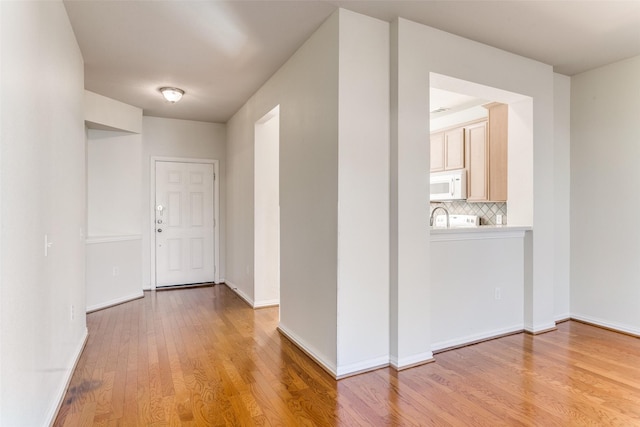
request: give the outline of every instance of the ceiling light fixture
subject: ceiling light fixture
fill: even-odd
[[[184,90],[178,88],[172,87],[161,87],[159,90],[167,101],[171,103],[175,103],[179,101],[185,93]]]

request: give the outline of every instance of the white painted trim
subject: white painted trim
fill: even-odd
[[[142,291],[132,294],[122,297],[118,298],[102,303],[87,307],[86,310],[87,313],[103,309],[120,304],[144,297],[144,293]]]
[[[405,369],[422,364],[428,363],[434,361],[433,352],[431,351],[426,352],[407,357],[402,358],[398,358],[394,356],[390,356],[390,366],[397,370],[401,370]]]
[[[88,236],[85,242],[87,244],[91,244],[108,243],[126,241],[134,241],[142,239],[142,235],[138,234],[132,235],[123,235],[101,236]]]
[[[476,228],[466,228],[444,229],[431,229],[430,231],[431,241],[450,241],[473,240],[499,239],[518,238],[524,238],[525,232],[531,230],[531,227],[480,227]]]
[[[279,301],[278,299],[259,301],[255,301],[239,288],[238,286],[231,282],[227,281],[223,281],[224,284],[232,291],[236,294],[254,309],[270,307],[275,306],[279,306]]]
[[[255,308],[253,299],[241,290],[240,290],[238,286],[231,282],[225,280],[224,284],[232,291],[247,303],[250,307]]]
[[[567,313],[559,314],[554,316],[554,321],[557,323],[563,322],[571,319],[571,315],[568,311]]]
[[[344,366],[337,366],[337,372],[336,379],[341,379],[358,374],[375,370],[383,368],[388,367],[390,363],[388,356],[384,356],[373,359],[371,359],[356,363]]]
[[[640,337],[640,329],[636,327],[616,322],[613,322],[589,316],[579,315],[581,314],[572,313],[570,317],[573,319],[597,326],[598,326],[638,337]]]
[[[525,331],[532,334],[536,334],[556,329],[556,325],[555,321],[554,321],[546,323],[537,325],[529,326],[525,325],[524,328]]]
[[[273,118],[279,115],[280,111],[280,105],[278,104],[263,116],[255,122],[254,126],[255,125],[263,124],[267,122]]]
[[[282,334],[301,350],[316,363],[336,379],[338,378],[336,365],[328,361],[328,358],[311,346],[307,345],[301,338],[289,330],[280,323],[278,329]]]
[[[56,394],[57,398],[54,399],[54,403],[48,412],[46,419],[48,421],[46,425],[53,426],[63,402],[66,393],[82,353],[86,345],[88,338],[88,331],[85,327],[85,332],[80,342],[73,355],[73,362],[70,370],[68,370],[66,379]]]
[[[273,299],[269,300],[257,301],[253,303],[253,308],[262,308],[275,306],[279,306],[279,299]]]
[[[155,198],[156,184],[155,180],[156,170],[156,162],[160,161],[165,162],[197,163],[208,164],[213,164],[215,177],[214,182],[214,219],[215,223],[214,230],[214,283],[220,283],[220,229],[221,225],[220,220],[220,169],[219,160],[215,159],[192,158],[170,157],[152,156],[150,159],[150,188],[149,207],[151,214],[149,227],[150,233],[149,237],[150,255],[150,282],[151,290],[156,290],[156,272],[155,217]]]
[[[524,324],[520,323],[512,326],[465,336],[435,343],[432,344],[432,351],[437,351],[445,349],[467,345],[503,336],[505,335],[524,331]]]

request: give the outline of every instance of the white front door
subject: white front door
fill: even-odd
[[[214,282],[214,164],[156,161],[155,228],[156,256],[156,287],[210,282]]]

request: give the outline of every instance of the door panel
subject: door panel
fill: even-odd
[[[191,239],[191,269],[200,269],[204,268],[204,243],[203,239],[195,238],[197,239]]]
[[[203,197],[202,193],[191,193],[191,204],[190,208],[191,218],[191,227],[200,227],[204,226],[204,221],[203,223],[205,213],[204,210],[204,204]]]
[[[179,239],[167,239],[167,257],[166,262],[168,266],[168,270],[173,272],[181,270],[182,250],[182,241]],[[160,261],[165,261],[164,259]]]
[[[468,181],[467,186],[467,201],[471,202],[476,201],[486,201],[488,193],[487,180],[487,140],[486,121],[475,125],[471,126],[466,129],[467,159],[467,167],[468,171],[467,176]]]
[[[156,287],[209,282],[214,282],[214,207],[213,164],[164,162],[158,161],[156,165]]]

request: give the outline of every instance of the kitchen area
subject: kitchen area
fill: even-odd
[[[521,331],[525,328],[525,293],[530,279],[532,226],[520,224],[517,218],[510,224],[509,177],[518,177],[515,173],[509,174],[509,104],[469,96],[431,87],[430,156],[430,195],[429,226],[431,250],[431,282],[432,352],[437,352]]]

